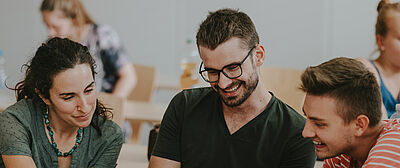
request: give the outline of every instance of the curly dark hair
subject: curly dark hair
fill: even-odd
[[[76,65],[83,64],[87,64],[91,67],[92,74],[95,79],[95,69],[96,65],[94,60],[90,54],[88,48],[80,44],[65,38],[61,38],[55,37],[42,44],[38,49],[33,57],[30,61],[22,66],[22,68],[26,67],[25,79],[17,83],[14,89],[17,96],[17,101],[24,99],[32,99],[32,101],[38,104],[44,103],[42,99],[39,97],[39,93],[46,99],[50,99],[49,91],[52,86],[52,79],[58,74],[68,69],[74,68]],[[97,99],[96,108],[92,119],[91,124],[101,136],[101,127],[107,119],[112,119],[112,114],[111,109],[106,107]]]

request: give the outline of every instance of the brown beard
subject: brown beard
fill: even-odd
[[[241,80],[237,80],[235,81],[228,87],[226,88],[230,88],[237,85],[239,83],[240,87],[244,87],[245,91],[242,95],[241,95],[230,97],[225,98],[221,96],[222,95],[217,92],[223,92],[223,88],[222,90],[218,85],[214,85],[214,89],[218,94],[221,98],[225,105],[229,107],[235,107],[240,105],[243,104],[254,91],[258,84],[259,80],[258,76],[256,75],[252,75],[254,76],[251,76],[249,81],[247,82]]]

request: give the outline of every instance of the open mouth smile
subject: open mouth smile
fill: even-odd
[[[233,92],[237,90],[238,90],[238,88],[242,85],[240,84],[235,85],[237,86],[231,87],[229,89],[225,89],[222,91],[228,93]]]

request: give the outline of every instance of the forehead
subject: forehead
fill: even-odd
[[[69,19],[65,17],[64,13],[60,10],[56,9],[57,10],[49,11],[42,11],[42,17],[44,22],[48,24],[51,23],[56,23],[64,21],[68,21]]]
[[[388,27],[389,32],[400,34],[400,12],[391,10],[392,11],[388,11],[390,12],[386,14],[388,14],[386,19],[386,23]]]
[[[52,86],[51,90],[53,90],[59,93],[66,92],[72,92],[84,90],[90,83],[94,81],[92,74],[91,67],[87,64],[78,64],[80,65],[75,65],[74,67],[61,72],[55,75],[52,80]]]
[[[328,96],[319,96],[308,94],[306,94],[306,95],[303,107],[304,113],[306,114],[307,118],[316,118],[325,120],[330,121],[338,122],[339,120],[342,121],[344,120],[338,115],[338,110],[340,110],[340,106],[339,108],[337,102],[335,99]]]
[[[248,52],[248,50],[243,48],[242,41],[238,38],[234,37],[221,44],[216,48],[213,50],[203,46],[199,46],[199,52],[202,60],[204,64],[204,67],[211,68],[219,69],[226,65],[239,62],[245,57]]]

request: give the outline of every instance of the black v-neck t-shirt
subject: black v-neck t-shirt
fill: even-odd
[[[265,167],[272,168],[277,167],[310,168],[314,167],[315,159],[314,146],[311,140],[303,138],[301,134],[306,120],[292,108],[273,96],[269,102],[265,110],[234,133],[230,134],[225,121],[222,110],[222,102],[218,94],[209,87],[193,89],[185,90],[175,96],[168,107],[162,121],[159,134],[152,155],[180,162],[182,167],[200,167],[204,168],[217,167],[242,168],[252,168]]]

